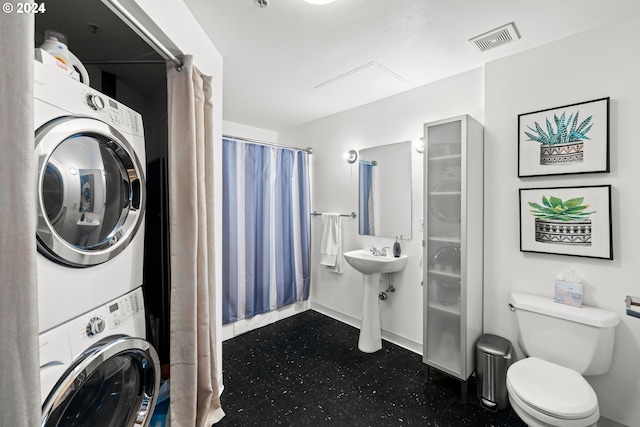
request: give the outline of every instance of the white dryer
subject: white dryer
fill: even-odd
[[[145,210],[145,145],[141,115],[120,103],[36,61],[34,72],[35,150],[38,174],[37,216],[39,331],[43,332],[141,286],[143,279],[144,214]]]
[[[128,294],[66,322],[40,335],[40,365],[42,412],[42,427],[76,426],[109,427],[149,426],[158,394],[160,377],[160,366],[156,352],[145,339],[145,318],[142,289],[138,288]]]

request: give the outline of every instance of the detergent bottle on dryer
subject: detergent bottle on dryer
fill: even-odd
[[[89,85],[89,76],[87,70],[75,55],[68,50],[67,43],[67,37],[63,34],[57,31],[51,30],[45,30],[45,41],[39,48],[47,52],[72,71],[75,69],[79,74],[82,83]]]

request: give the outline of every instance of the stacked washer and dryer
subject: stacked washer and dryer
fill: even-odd
[[[35,150],[38,165],[37,226],[37,262],[39,313],[42,426],[60,426],[123,427],[148,425],[156,402],[160,378],[158,357],[153,347],[146,341],[144,300],[142,295],[145,197],[145,147],[141,114],[37,61],[34,66]]]

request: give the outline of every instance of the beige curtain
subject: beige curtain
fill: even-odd
[[[169,165],[171,301],[170,346],[171,395],[169,420],[172,427],[183,426],[193,427],[210,426],[225,416],[220,405],[216,374],[215,345],[214,199],[213,194],[214,177],[213,116],[211,77],[203,75],[194,67],[191,56],[184,56],[184,68],[180,72],[172,62],[167,65],[168,93]]]
[[[0,62],[0,291],[0,426],[32,427],[40,424],[40,384],[39,380],[38,319],[36,271],[36,182],[34,156],[33,78],[34,20],[32,14],[19,14],[4,8],[0,18],[0,57],[12,59]]]

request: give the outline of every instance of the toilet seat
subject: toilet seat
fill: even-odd
[[[507,387],[510,394],[523,410],[532,415],[531,411],[535,411],[544,419],[586,421],[599,418],[599,413],[597,396],[589,384],[577,371],[534,357],[529,357],[513,364],[509,369],[507,375]]]

